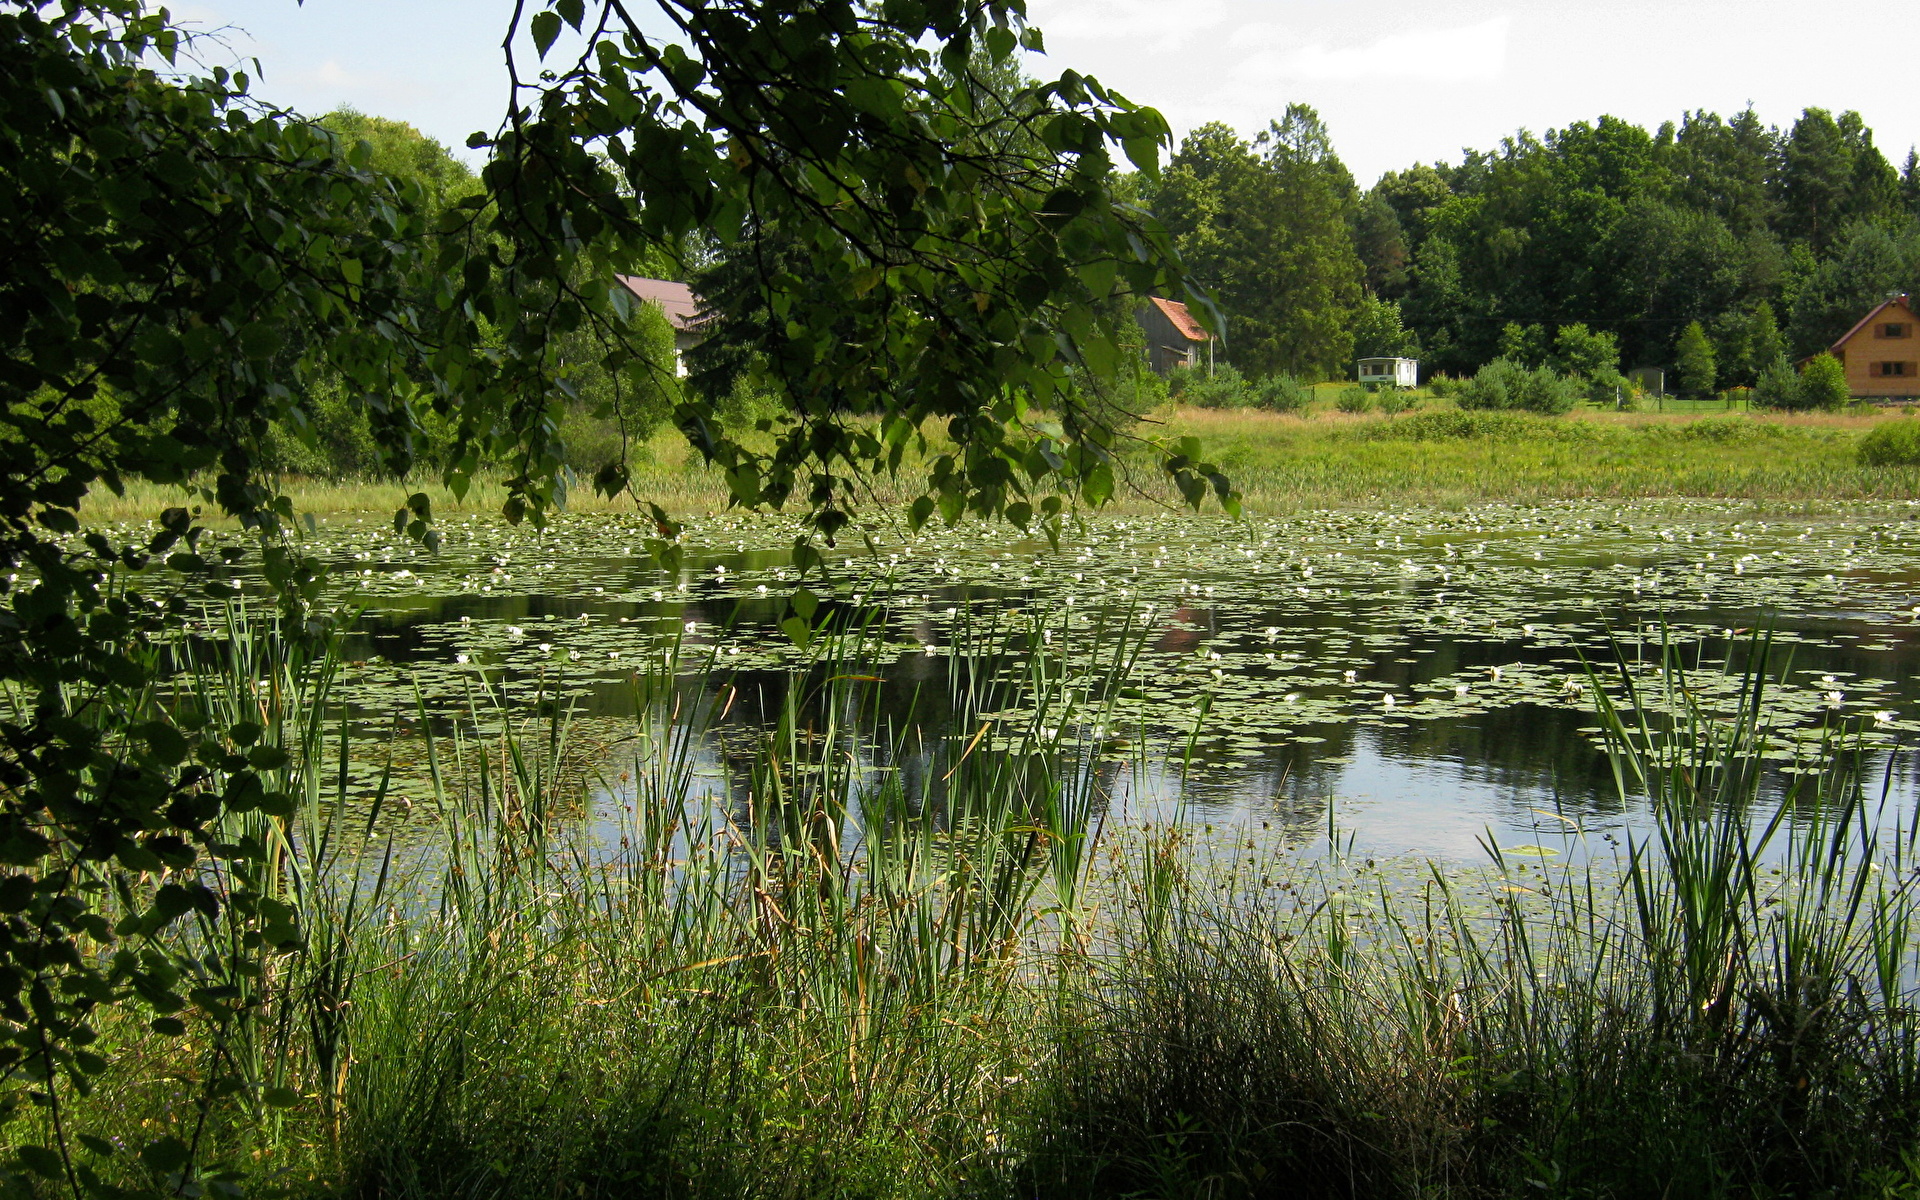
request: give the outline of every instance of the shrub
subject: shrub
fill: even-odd
[[[1832,354],[1822,353],[1813,358],[1801,372],[1800,381],[1801,400],[1804,407],[1832,410],[1842,408],[1851,399],[1843,365]]]
[[[1453,395],[1457,392],[1460,386],[1460,381],[1448,375],[1436,374],[1430,378],[1427,384],[1428,390],[1433,397],[1443,399]]]
[[[1920,466],[1920,421],[1902,419],[1884,422],[1875,426],[1862,440],[1857,451],[1859,461],[1866,466]]]
[[[1578,398],[1579,383],[1548,368],[1530,369],[1510,359],[1496,359],[1481,368],[1474,378],[1461,387],[1456,403],[1463,409],[1496,410],[1523,410],[1546,415],[1558,415],[1571,410]]]
[[[1389,387],[1383,390],[1379,400],[1379,407],[1384,414],[1391,418],[1417,407],[1418,400],[1403,389]]]
[[[1539,419],[1518,413],[1492,413],[1439,409],[1433,413],[1424,413],[1377,427],[1375,434],[1381,438],[1397,438],[1406,442],[1445,442],[1470,438],[1487,438],[1496,442],[1520,442],[1556,428]]]
[[[1341,412],[1351,414],[1361,414],[1369,411],[1373,403],[1373,397],[1364,387],[1354,386],[1342,389],[1336,399],[1336,406]]]
[[[1257,407],[1270,411],[1288,413],[1299,413],[1307,408],[1312,398],[1312,389],[1290,375],[1276,374],[1260,382],[1254,389],[1253,402]]]
[[[1231,365],[1219,365],[1209,374],[1205,369],[1179,369],[1169,375],[1169,389],[1175,400],[1197,407],[1213,409],[1246,407],[1253,399],[1246,380]]]

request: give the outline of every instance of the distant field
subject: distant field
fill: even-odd
[[[1904,500],[1920,498],[1920,470],[1861,467],[1854,458],[1858,440],[1879,421],[1915,419],[1897,415],[1702,415],[1582,412],[1559,418],[1514,417],[1500,421],[1493,435],[1453,436],[1440,415],[1452,409],[1429,408],[1394,417],[1317,412],[1305,418],[1245,410],[1176,409],[1164,417],[1163,433],[1198,436],[1258,511],[1367,504],[1457,504],[1592,497],[1653,498],[1669,496],[1728,498],[1799,506],[1829,500]]]
[[[1367,505],[1520,502],[1587,497],[1707,497],[1800,507],[1831,501],[1920,499],[1920,469],[1859,466],[1854,452],[1861,436],[1879,422],[1920,419],[1892,413],[1780,415],[1577,412],[1562,418],[1503,417],[1489,430],[1447,428],[1450,405],[1427,398],[1420,409],[1390,418],[1377,413],[1349,415],[1316,406],[1304,417],[1249,410],[1206,410],[1173,406],[1138,424],[1123,455],[1129,482],[1114,498],[1119,511],[1143,511],[1174,503],[1172,492],[1157,478],[1157,456],[1146,440],[1196,435],[1242,491],[1252,512]],[[497,512],[505,493],[493,482],[479,483],[460,504],[434,482],[334,482],[296,479],[288,483],[297,507],[321,520],[345,514],[392,513],[410,490],[426,490],[439,512]],[[675,513],[705,513],[727,506],[720,476],[703,466],[687,441],[670,430],[648,441],[633,474],[640,494]],[[148,486],[90,503],[86,515],[95,522],[146,518],[181,499],[179,491]],[[632,499],[606,502],[582,483],[566,501],[572,511],[631,511]],[[901,498],[900,490],[882,487],[871,498],[882,505]],[[1324,385],[1318,390],[1330,398],[1341,385]]]

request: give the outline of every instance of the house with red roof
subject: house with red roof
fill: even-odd
[[[1149,296],[1149,302],[1139,313],[1138,320],[1146,336],[1146,351],[1150,368],[1163,377],[1176,367],[1196,367],[1204,360],[1211,367],[1211,336],[1192,315],[1185,303]]]
[[[639,301],[653,305],[662,311],[675,335],[675,375],[685,376],[684,353],[705,339],[708,316],[687,284],[672,281],[623,275],[616,278]]]
[[[1827,351],[1842,362],[1851,396],[1880,399],[1920,397],[1920,332],[1916,332],[1916,316],[1907,295],[1895,295],[1874,307]]]

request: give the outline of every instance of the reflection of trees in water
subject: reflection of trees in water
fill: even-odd
[[[1034,739],[1000,746],[1014,732],[981,716],[1010,706],[1020,682],[1001,678],[1001,664],[984,655],[978,659],[923,659],[889,675],[847,679],[860,672],[844,663],[802,675],[775,671],[744,673],[730,682],[733,695],[707,701],[710,709],[723,712],[708,732],[732,818],[744,828],[758,823],[775,839],[801,813],[816,831],[823,819],[836,826],[832,835],[844,846],[865,835],[869,823],[885,820],[924,821],[941,831],[990,814],[973,811],[983,805],[1002,806],[1038,824],[1052,803],[1071,811],[1076,822],[1100,819],[1120,782],[1121,762],[1090,745],[1053,748]],[[784,812],[763,811],[771,797],[778,797]],[[768,771],[781,771],[777,786]]]

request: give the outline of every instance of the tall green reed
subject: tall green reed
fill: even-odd
[[[1628,812],[1643,814],[1623,835],[1592,834],[1568,818],[1562,849],[1502,848],[1489,836],[1486,871],[1429,866],[1426,883],[1386,877],[1332,840],[1325,856],[1259,867],[1285,877],[1273,888],[1250,876],[1238,856],[1214,870],[1190,861],[1166,918],[1123,935],[1063,1020],[1053,1114],[1038,1144],[1033,1179],[1049,1194],[1396,1195],[1842,1194],[1873,1172],[1907,1172],[1900,1150],[1920,1129],[1920,1074],[1916,1074],[1912,834],[1862,787],[1858,731],[1837,726],[1787,774],[1763,769],[1775,738],[1766,709],[1766,643],[1753,646],[1736,712],[1715,718],[1698,705],[1671,651],[1644,695],[1629,668],[1590,678]],[[1142,898],[1166,892],[1165,865],[1149,853],[1119,864]]]
[[[716,658],[677,638],[634,679],[633,759],[591,787],[562,697],[518,691],[477,673],[464,712],[433,711],[418,697],[366,759],[370,717],[333,701],[338,659],[302,660],[236,609],[219,648],[185,663],[180,697],[225,726],[252,722],[269,754],[271,802],[233,815],[222,835],[272,847],[256,889],[298,936],[263,974],[224,978],[225,948],[260,936],[260,922],[203,921],[189,936],[213,983],[245,993],[234,1026],[198,1031],[253,1082],[246,1096],[213,1098],[196,1112],[196,1154],[240,1173],[295,1172],[325,1189],[521,1194],[562,1176],[596,1188],[653,1184],[686,1194],[803,1193],[854,1176],[938,1192],[953,1185],[955,1162],[1000,1162],[1009,1144],[1000,1113],[1043,1042],[1023,991],[1048,968],[1036,947],[1073,941],[1071,917],[1112,776],[1067,740],[1115,720],[1107,701],[1130,666],[1130,627],[1070,631],[1058,621],[965,618],[939,653],[934,694],[906,695],[880,678],[886,628],[843,612],[821,622],[803,663],[775,678],[729,679]],[[122,1080],[90,1112],[96,1127],[179,1124],[168,1090]],[[725,717],[756,686],[774,701],[766,726],[728,726]],[[923,737],[912,709],[936,702],[958,718],[950,735]],[[401,770],[396,748],[418,742],[420,770]]]

